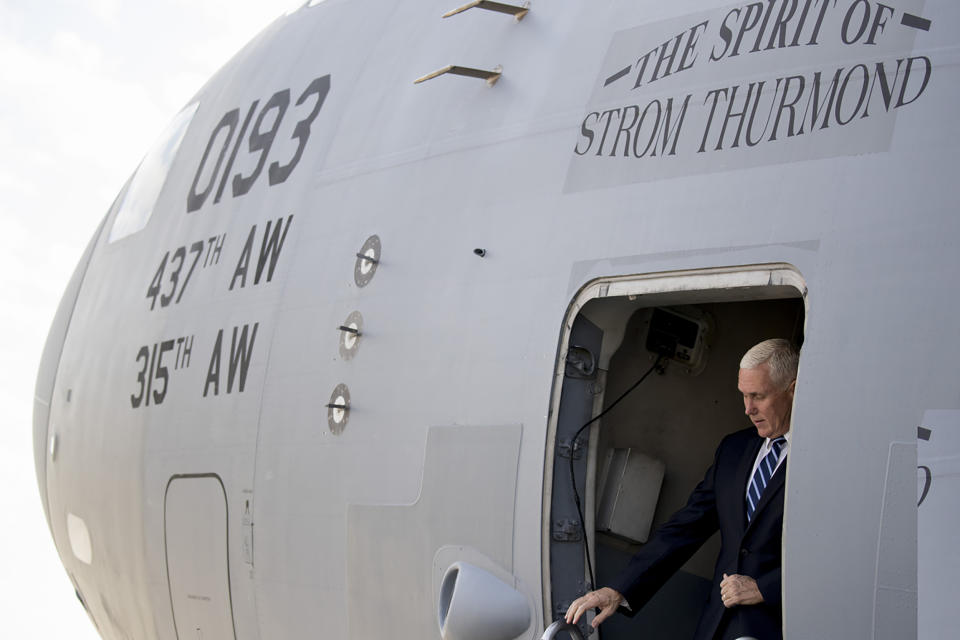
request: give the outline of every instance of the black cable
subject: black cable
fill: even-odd
[[[575,453],[577,448],[577,439],[584,430],[609,412],[644,381],[654,370],[658,370],[665,356],[660,353],[654,363],[637,381],[606,408],[579,428],[571,440],[571,450],[569,461],[569,468],[575,504],[577,508],[583,539],[584,548],[590,581],[588,591],[594,590],[596,582],[591,560],[586,528],[580,497],[577,489],[574,466]]]

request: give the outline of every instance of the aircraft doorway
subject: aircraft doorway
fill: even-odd
[[[799,274],[789,265],[768,265],[627,278],[595,283],[584,289],[571,306],[561,345],[549,439],[544,522],[544,596],[552,620],[562,616],[571,601],[586,591],[592,566],[598,587],[608,584],[653,531],[682,506],[707,469],[723,436],[749,426],[737,386],[738,362],[746,350],[765,338],[782,337],[802,345],[805,319],[805,287]],[[649,640],[679,640],[692,637],[709,592],[720,539],[715,534],[633,619],[617,614],[603,624],[603,640],[643,637]],[[578,428],[612,404],[659,361],[661,365],[614,408],[572,440]],[[573,466],[582,505],[582,521],[576,506],[568,467]],[[587,545],[578,529],[586,531]]]

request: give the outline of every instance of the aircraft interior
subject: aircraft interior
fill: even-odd
[[[582,306],[571,333],[559,410],[551,518],[551,596],[556,619],[574,598],[588,588],[591,568],[599,587],[608,583],[657,528],[681,507],[709,467],[722,436],[749,426],[737,386],[739,361],[745,351],[764,338],[783,337],[802,345],[806,306],[798,290],[788,287],[764,287],[738,292],[695,292],[594,298]],[[652,640],[674,640],[692,637],[710,588],[712,572],[719,550],[719,537],[716,533],[633,618],[617,614],[602,624],[602,640],[642,637]],[[570,462],[570,432],[609,408],[571,448],[587,452]],[[573,467],[583,504],[580,513],[576,510],[568,467]],[[574,528],[584,521],[591,558],[586,566],[583,539]],[[634,385],[615,407],[610,406]]]

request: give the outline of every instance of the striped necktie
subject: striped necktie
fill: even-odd
[[[782,447],[785,443],[785,438],[781,436],[772,441],[770,451],[761,461],[753,475],[747,494],[747,521],[750,522],[758,504],[768,483],[776,468]]]

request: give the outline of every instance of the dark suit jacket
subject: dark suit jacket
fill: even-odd
[[[621,611],[631,615],[640,609],[718,528],[721,534],[721,547],[715,569],[710,598],[701,616],[694,640],[733,640],[747,635],[762,640],[781,640],[781,537],[783,513],[783,487],[786,465],[782,464],[771,479],[749,525],[746,520],[745,492],[752,467],[763,441],[752,427],[726,436],[717,449],[713,464],[691,495],[686,505],[658,529],[611,585],[624,596],[631,609]],[[755,605],[724,608],[720,596],[720,584],[724,573],[745,575],[756,579],[765,602]]]

